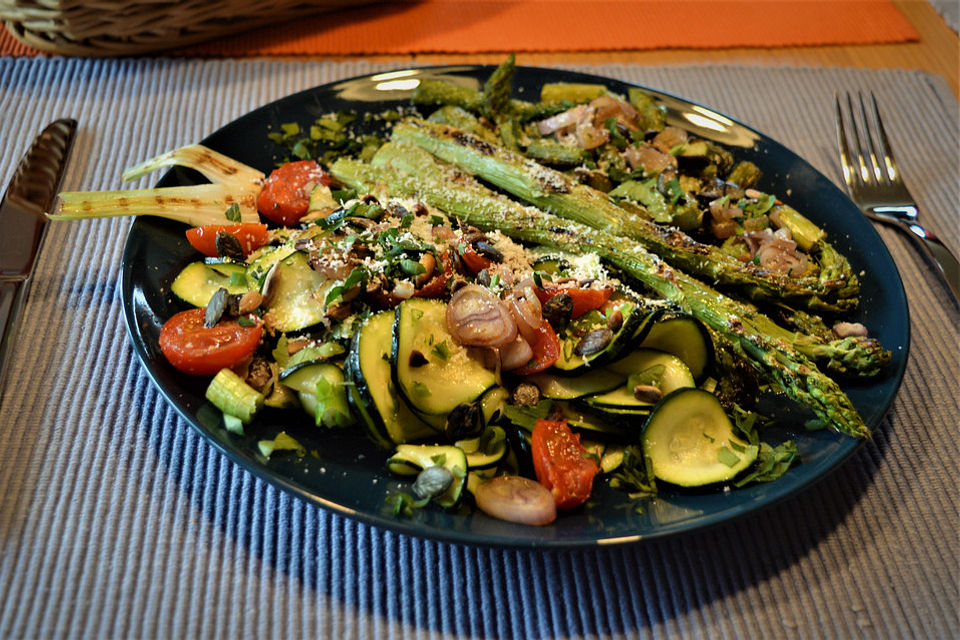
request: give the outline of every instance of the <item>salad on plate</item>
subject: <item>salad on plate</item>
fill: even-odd
[[[389,472],[409,482],[389,499],[398,518],[418,509],[477,509],[494,518],[542,526],[587,502],[597,483],[606,483],[642,500],[667,485],[697,492],[775,481],[801,460],[793,441],[766,442],[759,397],[783,397],[812,414],[810,428],[829,428],[857,439],[870,432],[836,380],[876,377],[891,357],[861,324],[844,319],[859,304],[858,274],[824,231],[778,196],[756,189],[761,169],[723,146],[666,123],[662,106],[639,88],[621,96],[601,84],[545,83],[537,103],[511,99],[512,56],[477,91],[438,79],[419,83],[409,114],[328,113],[306,131],[292,124],[270,134],[286,157],[268,175],[198,144],[178,149],[126,171],[127,180],[173,164],[198,170],[210,184],[115,192],[63,192],[51,219],[155,214],[182,222],[197,258],[179,271],[170,287],[184,308],[165,320],[157,345],[174,368],[207,381],[206,398],[223,413],[223,428],[239,433],[255,428],[260,412],[306,412],[321,431],[362,430],[378,447]],[[295,436],[282,432],[258,442],[264,457],[308,455]],[[354,136],[350,125],[367,117],[388,121],[387,136]]]

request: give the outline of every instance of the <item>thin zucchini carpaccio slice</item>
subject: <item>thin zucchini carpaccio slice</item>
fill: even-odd
[[[683,487],[697,487],[731,480],[754,463],[760,448],[738,438],[734,431],[734,426],[716,397],[701,389],[680,389],[663,398],[648,418],[643,431],[643,447],[652,464],[654,474],[658,479]]]

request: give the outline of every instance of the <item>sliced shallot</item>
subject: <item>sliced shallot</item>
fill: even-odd
[[[496,477],[478,487],[475,496],[478,508],[491,517],[523,524],[542,526],[553,522],[556,518],[556,509],[553,496],[547,488],[532,479],[519,476],[504,476]]]
[[[533,350],[528,342],[522,336],[517,335],[516,339],[510,344],[505,346],[500,349],[500,360],[502,370],[507,371],[519,368],[527,364],[534,356]]]
[[[541,304],[532,286],[525,286],[522,282],[520,286],[515,287],[508,301],[509,308],[517,324],[518,330],[525,340],[529,342],[534,342],[543,319]]]
[[[469,284],[459,289],[453,294],[447,307],[446,316],[447,327],[452,336],[462,345],[482,347],[502,347],[513,342],[517,336],[517,325],[510,311],[494,292],[487,288],[474,284]]]

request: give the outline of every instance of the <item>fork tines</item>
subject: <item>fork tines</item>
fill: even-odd
[[[869,116],[863,94],[858,91],[856,107],[852,94],[846,93],[847,113],[845,118],[839,93],[835,93],[838,143],[845,182],[852,189],[873,185],[878,186],[902,184],[885,129],[880,116],[876,99],[872,91],[869,94],[871,106]],[[847,136],[847,122],[852,136],[853,146],[849,144]]]

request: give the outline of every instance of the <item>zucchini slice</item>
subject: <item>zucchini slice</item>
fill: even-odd
[[[612,445],[605,448],[600,460],[600,464],[601,472],[607,474],[617,469],[623,462],[625,455],[625,447],[618,445]]]
[[[472,402],[497,383],[494,373],[488,369],[465,348],[455,341],[446,326],[446,304],[436,300],[411,298],[398,305],[394,321],[392,358],[395,379],[398,388],[413,410],[423,415],[429,421],[445,416],[459,405]]]
[[[631,377],[652,371],[657,372],[657,379],[654,385],[660,389],[663,397],[677,389],[695,386],[694,377],[684,362],[678,357],[668,353],[649,349],[638,349],[606,368],[611,371],[627,378],[626,384],[609,392],[592,396],[586,399],[589,405],[637,409],[651,409],[655,404],[636,399],[633,392]]]
[[[262,280],[272,267],[278,262],[288,257],[297,251],[291,242],[277,246],[266,245],[248,257],[248,274],[251,279],[258,282],[262,285]]]
[[[646,422],[643,433],[643,447],[652,464],[654,475],[659,479],[683,487],[696,487],[730,480],[752,465],[757,457],[759,448],[735,436],[733,425],[716,396],[699,389],[680,389],[667,396],[659,403]]]
[[[622,324],[602,348],[586,353],[580,353],[582,343],[589,339],[590,335],[599,332],[609,331],[606,317],[598,311],[592,311],[571,322],[560,338],[560,355],[551,370],[562,375],[579,375],[588,371],[590,367],[597,367],[609,363],[646,334],[647,328],[661,312],[647,310],[629,301],[625,301],[617,307],[623,317]]]
[[[418,418],[398,396],[392,378],[392,370],[389,360],[391,339],[394,321],[394,312],[386,311],[371,316],[355,333],[347,359],[346,373],[353,383],[348,397],[371,438],[383,448],[387,448],[436,434],[435,430]]]
[[[305,362],[285,369],[279,375],[280,381],[286,386],[298,392],[309,393],[315,393],[317,384],[321,378],[331,383],[338,383],[342,385],[344,381],[341,368],[330,362]]]
[[[636,429],[632,431],[621,427],[619,421],[613,421],[608,415],[598,416],[587,412],[581,411],[576,407],[564,402],[557,402],[555,406],[560,409],[562,419],[566,420],[571,429],[590,440],[609,441],[607,440],[621,441],[625,439],[636,439]],[[645,415],[637,420],[638,423],[643,420]],[[632,413],[630,417],[637,417]]]
[[[672,354],[652,349],[636,349],[627,356],[609,365],[606,369],[627,377],[628,385],[632,376],[663,367],[655,386],[659,387],[662,394],[666,395],[678,389],[696,386],[691,371],[681,359]],[[633,396],[632,388],[628,395]],[[619,393],[619,389],[610,393]]]
[[[387,461],[387,467],[393,472],[403,475],[411,475],[410,470],[414,468],[418,474],[420,470],[433,466],[442,466],[448,469],[453,477],[453,483],[445,493],[434,500],[443,507],[450,509],[456,507],[460,502],[467,479],[467,457],[463,450],[455,446],[445,445],[420,445],[402,444],[397,446],[395,453]]]
[[[636,440],[636,435],[650,414],[652,406],[628,408],[613,406],[591,404],[585,401],[577,401],[576,407],[578,411],[576,416],[568,419],[571,427],[576,427],[583,432],[591,431],[606,434],[611,438],[622,439],[627,433],[632,434],[631,439]]]
[[[509,400],[510,394],[508,390],[500,386],[496,386],[487,391],[481,399],[481,407],[484,419],[484,424],[487,425],[497,421],[503,413],[503,408]]]
[[[592,370],[580,376],[574,377],[558,376],[547,373],[538,373],[527,376],[523,379],[538,386],[543,397],[553,399],[568,400],[613,390],[623,384],[625,379],[623,375],[603,369]]]
[[[296,331],[317,324],[325,317],[325,299],[327,291],[337,284],[310,268],[307,253],[296,251],[276,263],[272,268],[280,270],[275,276],[277,289],[275,295],[271,294],[272,301],[264,315],[264,321],[274,330],[280,332]]]
[[[297,392],[302,406],[307,413],[315,417],[317,426],[334,427],[348,426],[354,422],[347,399],[345,376],[341,368],[330,362],[319,363],[305,363],[285,370],[280,376],[280,381],[287,387]],[[323,411],[318,414],[321,405],[319,399],[321,386],[323,390]]]
[[[199,261],[187,265],[177,276],[171,285],[171,291],[184,301],[196,307],[206,307],[214,293],[221,288],[226,289],[229,294],[243,294],[249,291],[251,287],[246,277],[246,266],[237,263],[221,262],[214,265],[209,265]]]
[[[714,360],[713,344],[708,332],[701,322],[691,316],[679,314],[670,314],[653,323],[638,347],[660,350],[677,356],[687,365],[694,379],[699,382],[707,371],[712,367]]]
[[[468,469],[477,469],[493,467],[500,463],[506,456],[508,448],[507,436],[505,431],[501,427],[494,426],[486,428],[479,437],[458,441],[454,444],[465,452]]]

